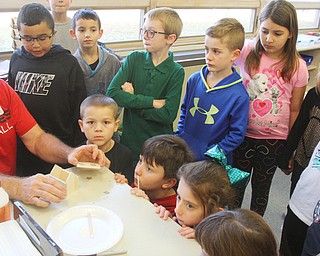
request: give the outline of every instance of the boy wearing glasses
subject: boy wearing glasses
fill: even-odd
[[[113,98],[120,106],[124,107],[123,126],[123,131],[120,143],[125,145],[133,151],[135,160],[138,160],[141,147],[145,140],[156,135],[165,134],[173,134],[173,121],[175,120],[179,106],[185,72],[182,66],[174,62],[173,55],[169,50],[171,46],[177,39],[180,35],[183,24],[178,14],[172,8],[155,8],[146,13],[141,34],[143,38],[143,44],[146,51],[135,51],[127,56],[119,71],[112,81],[107,91],[107,95]]]
[[[43,5],[36,3],[31,3],[23,6],[20,10],[17,20],[17,25],[21,41],[23,45],[21,49],[13,53],[10,63],[8,79],[8,82],[19,95],[29,111],[39,124],[42,129],[49,133],[54,135],[66,144],[70,146],[77,146],[85,139],[79,127],[77,122],[80,117],[79,108],[81,103],[87,95],[83,73],[75,57],[67,50],[58,45],[52,44],[53,38],[55,34],[54,23],[53,19],[49,11]],[[38,172],[47,173],[51,171],[53,165],[43,161],[31,154],[26,148],[21,141],[18,141],[17,158],[17,175],[22,176],[30,176]]]

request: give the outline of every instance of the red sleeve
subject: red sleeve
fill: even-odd
[[[27,132],[36,125],[36,121],[29,112],[20,98],[12,88],[2,80],[0,78],[0,87],[2,91],[2,97],[4,97],[0,102],[0,106],[8,112],[7,116],[7,120],[10,126],[12,126],[15,128],[15,132],[20,136],[24,135]]]
[[[13,89],[0,78],[0,172],[9,175],[15,175],[16,159],[16,139],[17,133],[19,136],[23,135],[36,125],[36,122],[24,105],[19,96],[15,93]]]

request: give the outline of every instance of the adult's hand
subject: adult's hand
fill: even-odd
[[[65,198],[67,194],[66,187],[52,177],[41,174],[37,174],[26,178],[14,178],[10,179],[9,183],[3,183],[6,184],[10,184],[10,188],[5,188],[11,198],[19,200],[27,204],[32,204],[41,207],[48,207],[51,202],[57,203],[61,202]]]
[[[91,144],[87,145],[83,145],[79,147],[73,149],[68,155],[68,162],[73,165],[77,165],[78,162],[93,162],[98,163],[101,167],[105,166],[109,168],[110,166],[110,161],[101,150],[99,150],[97,145]]]

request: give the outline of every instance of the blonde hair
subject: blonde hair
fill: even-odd
[[[243,27],[241,23],[237,20],[233,18],[223,18],[218,21],[212,26],[207,29],[205,33],[205,35],[210,37],[212,38],[216,38],[221,39],[221,40],[227,47],[230,51],[236,50],[237,49],[241,50],[243,48],[245,37],[245,32]]]
[[[153,9],[146,13],[144,17],[145,19],[147,18],[153,20],[155,19],[160,21],[162,24],[165,33],[171,34],[175,34],[176,36],[176,40],[178,39],[181,33],[183,25],[182,21],[180,17],[176,11],[171,8],[165,7],[160,7],[162,8],[157,8]]]
[[[80,106],[80,115],[81,119],[83,119],[86,108],[93,106],[100,107],[108,107],[112,108],[113,112],[114,118],[117,119],[119,114],[118,111],[119,109],[117,104],[113,99],[102,94],[96,94],[89,96],[83,100],[83,101]]]

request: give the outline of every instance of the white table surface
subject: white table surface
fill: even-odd
[[[58,204],[53,204],[46,208],[40,208],[29,205],[24,205],[25,208],[38,223],[45,230],[51,219],[60,212],[72,207],[80,205],[94,205],[106,207],[116,213],[121,219],[124,224],[124,234],[121,240],[111,249],[126,249],[128,252],[122,255],[135,256],[198,256],[201,251],[200,247],[194,239],[187,239],[183,237],[178,233],[179,225],[172,220],[164,221],[155,213],[155,208],[150,202],[145,199],[131,195],[130,188],[127,184],[116,184],[113,177],[113,173],[106,168],[98,170],[89,170],[83,169],[72,168],[67,169],[79,176],[79,186],[78,191],[68,195],[64,201]]]

